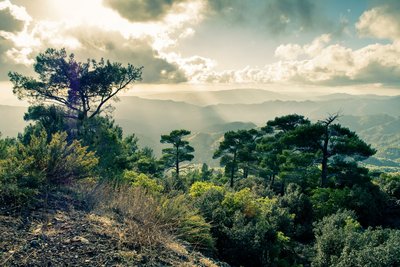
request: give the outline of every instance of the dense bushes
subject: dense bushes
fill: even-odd
[[[374,229],[368,228],[365,231],[357,221],[354,212],[344,210],[324,218],[315,225],[315,233],[316,237],[315,248],[316,254],[312,262],[312,266],[342,266],[340,267],[353,266],[361,267],[368,266],[381,267],[388,266],[398,266],[400,263],[400,230],[382,229]]]
[[[294,214],[290,214],[288,209],[280,206],[278,198],[259,197],[248,188],[237,191],[228,190],[210,183],[202,182],[197,182],[192,185],[189,192],[197,206],[208,221],[212,222],[212,233],[215,238],[219,255],[223,260],[240,265],[246,265],[251,262],[253,266],[276,264],[287,264],[295,262],[295,257],[286,257],[292,253],[289,248],[290,238],[284,233],[292,233]]]
[[[355,211],[360,221],[363,225],[370,226],[378,225],[382,220],[383,211],[387,205],[387,197],[380,189],[380,188],[371,184],[363,186],[356,185],[351,188],[346,187],[342,189],[332,188],[320,188],[313,190],[313,193],[311,197],[313,205],[317,218],[323,218],[323,217],[334,213],[343,208]]]
[[[63,111],[57,108],[38,107],[30,109],[27,118],[37,121],[15,139],[0,139],[0,199],[4,204],[18,206],[31,203],[35,197],[85,178],[91,178],[85,192],[99,210],[110,213],[126,225],[123,235],[124,242],[137,242],[150,245],[163,239],[165,235],[175,236],[193,248],[199,249],[234,266],[364,266],[398,266],[400,236],[399,231],[379,228],[400,225],[399,184],[398,175],[383,175],[374,178],[367,169],[359,166],[355,148],[360,147],[366,150],[365,155],[370,154],[374,151],[354,134],[338,126],[327,130],[340,131],[338,139],[334,139],[337,154],[325,162],[325,173],[321,174],[321,151],[318,143],[303,140],[298,133],[305,132],[316,135],[321,142],[322,124],[314,125],[298,116],[275,120],[260,131],[254,129],[248,133],[243,130],[237,135],[231,132],[229,144],[225,144],[225,156],[230,162],[222,164],[225,169],[211,169],[206,165],[172,171],[164,170],[165,164],[155,157],[151,149],[138,147],[135,135],[124,137],[121,128],[110,119],[98,116],[87,120],[82,120],[72,128],[68,128],[69,120],[62,116]],[[187,162],[175,154],[178,163]],[[346,162],[347,152],[353,157]],[[385,217],[390,214],[390,225]]]
[[[18,140],[13,144],[4,145],[8,141],[2,141],[3,149],[7,155],[0,160],[0,194],[3,202],[8,203],[21,204],[32,201],[34,195],[46,190],[62,185],[69,184],[75,180],[93,176],[93,171],[98,161],[93,152],[87,152],[86,147],[81,146],[80,142],[75,140],[68,144],[66,140],[67,136],[66,133],[54,133],[49,139],[45,130],[43,130],[29,136],[29,142],[24,144],[23,140]]]

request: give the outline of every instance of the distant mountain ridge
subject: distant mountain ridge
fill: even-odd
[[[189,91],[166,93],[150,94],[146,96],[143,96],[143,98],[158,100],[172,100],[184,102],[195,105],[200,106],[204,106],[222,104],[250,104],[261,103],[266,101],[277,100],[288,100],[292,98],[287,95],[270,91],[259,89],[255,89],[249,88],[247,89],[235,89],[215,91],[199,91],[193,92]]]
[[[211,152],[226,131],[241,129],[249,129],[259,126],[263,126],[267,121],[279,116],[295,113],[304,115],[314,121],[325,118],[329,114],[339,112],[343,115],[339,122],[355,131],[364,139],[379,149],[375,160],[383,159],[397,162],[400,139],[400,96],[392,97],[370,96],[349,96],[341,94],[323,96],[318,100],[295,101],[291,100],[271,100],[253,104],[218,104],[201,106],[174,100],[147,99],[133,96],[129,97],[120,97],[120,101],[113,104],[115,108],[113,115],[117,124],[123,128],[125,133],[134,133],[139,137],[141,145],[152,147],[159,156],[163,145],[159,142],[161,134],[165,134],[175,129],[187,129],[192,131],[191,139],[196,150],[196,162],[207,162],[212,163]],[[22,120],[26,107],[0,106],[0,132],[5,136],[16,136],[27,123]],[[232,93],[232,91],[221,91],[220,95]],[[228,100],[236,99],[238,92],[235,92],[236,96]],[[264,90],[252,90],[258,92]]]

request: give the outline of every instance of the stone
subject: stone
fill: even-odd
[[[71,241],[72,242],[80,242],[84,244],[89,244],[90,242],[89,240],[83,237],[79,236],[76,236],[72,238]]]

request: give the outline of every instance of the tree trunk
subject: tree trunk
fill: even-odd
[[[231,169],[230,185],[231,188],[233,188],[234,184],[234,176],[235,172],[236,158],[236,152],[235,150],[233,157]]]
[[[176,149],[176,159],[175,163],[176,173],[176,178],[179,178],[179,146],[177,146]]]
[[[321,171],[321,187],[325,188],[327,183],[328,165],[328,157],[329,157],[328,153],[329,137],[328,130],[327,128],[322,151],[323,156],[322,154]]]
[[[245,180],[248,176],[249,170],[249,166],[248,168],[247,166],[243,168],[243,177]]]
[[[325,187],[327,186],[328,168],[328,160],[330,156],[329,151],[330,127],[330,126],[339,116],[338,112],[337,114],[331,115],[324,121],[325,129],[324,144],[323,142],[322,152],[321,173],[321,187]]]
[[[273,173],[270,177],[270,181],[269,188],[272,189],[274,184],[275,178],[275,173]]]

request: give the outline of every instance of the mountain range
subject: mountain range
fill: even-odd
[[[351,95],[345,94],[321,95],[316,96],[311,100],[293,100],[293,96],[255,89],[240,89],[233,90],[202,92],[186,92],[151,94],[142,97],[134,96],[125,96],[113,104],[115,108],[113,115],[117,124],[123,128],[125,133],[135,133],[139,138],[141,146],[148,146],[154,149],[155,153],[159,156],[164,146],[159,142],[161,134],[166,134],[175,129],[188,129],[193,133],[189,138],[196,150],[195,163],[205,162],[213,166],[218,165],[212,158],[212,153],[227,130],[248,129],[263,126],[268,121],[276,117],[293,113],[301,114],[314,121],[322,119],[330,114],[339,112],[341,116],[339,122],[357,133],[365,140],[378,150],[377,155],[366,163],[376,166],[400,169],[400,96]],[[15,136],[27,124],[22,120],[26,107],[3,106],[0,109],[0,131],[6,136]]]

